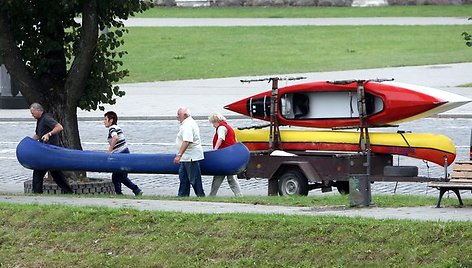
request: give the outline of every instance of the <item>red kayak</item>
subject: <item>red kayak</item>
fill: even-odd
[[[279,88],[277,96],[277,118],[279,125],[288,125],[323,128],[350,127],[360,126],[358,103],[358,83],[355,79],[351,81],[323,81],[303,83],[285,87]],[[472,100],[459,95],[432,88],[389,81],[377,82],[368,80],[363,82],[365,97],[365,120],[363,126],[378,126],[389,125],[431,116],[463,105]],[[263,120],[270,121],[270,107],[272,91],[267,91],[229,104],[224,108],[240,114]]]

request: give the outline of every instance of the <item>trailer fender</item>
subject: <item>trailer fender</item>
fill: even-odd
[[[301,161],[285,161],[280,164],[280,165],[277,170],[277,171],[272,174],[271,178],[279,177],[288,167],[298,167],[303,174],[307,179],[310,182],[321,181],[322,179],[318,172],[317,172],[309,162]]]

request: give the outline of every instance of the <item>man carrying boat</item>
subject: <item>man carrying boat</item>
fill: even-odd
[[[202,184],[200,165],[200,161],[204,159],[203,149],[201,143],[199,128],[195,120],[190,115],[189,109],[185,107],[180,107],[177,112],[177,118],[181,125],[176,139],[176,143],[179,148],[174,160],[174,164],[180,164],[179,171],[179,177],[180,183],[178,193],[178,197],[187,197],[190,193],[190,186],[191,184],[196,195],[203,198],[205,195]]]
[[[39,141],[53,145],[60,146],[59,141],[59,137],[58,135],[63,129],[62,125],[53,118],[51,114],[44,112],[44,108],[38,103],[34,103],[30,105],[30,111],[32,115],[37,121],[35,133],[32,138]],[[62,192],[67,194],[74,193],[67,181],[62,171],[58,170],[51,170],[50,173],[56,183],[62,190]],[[43,179],[48,170],[33,170],[32,191],[34,193],[43,193]]]

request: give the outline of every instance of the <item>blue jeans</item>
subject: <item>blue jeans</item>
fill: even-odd
[[[112,175],[112,182],[114,186],[115,190],[115,193],[121,195],[122,193],[122,189],[121,184],[123,184],[132,190],[135,195],[139,194],[141,191],[141,189],[128,178],[128,173],[126,172],[113,172]],[[129,153],[129,149],[126,149],[119,153]]]
[[[201,172],[200,168],[199,161],[193,161],[189,162],[181,162],[179,169],[179,177],[180,183],[178,193],[178,197],[188,197],[190,194],[190,184],[194,190],[195,194],[200,197],[204,197],[205,195],[202,184]]]

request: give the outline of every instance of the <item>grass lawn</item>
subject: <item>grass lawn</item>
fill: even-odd
[[[472,49],[466,46],[461,34],[469,28],[465,26],[299,26],[295,27],[133,27],[126,36],[124,49],[130,53],[124,58],[124,67],[130,70],[130,75],[123,82],[157,81],[263,75],[283,74],[328,71],[450,63],[467,62],[472,61]]]
[[[88,207],[74,207],[31,205],[6,205],[0,203],[0,267],[7,267],[382,267],[471,267],[472,235],[470,222],[431,222],[396,220],[379,220],[356,218],[229,214],[218,215],[171,213]]]

